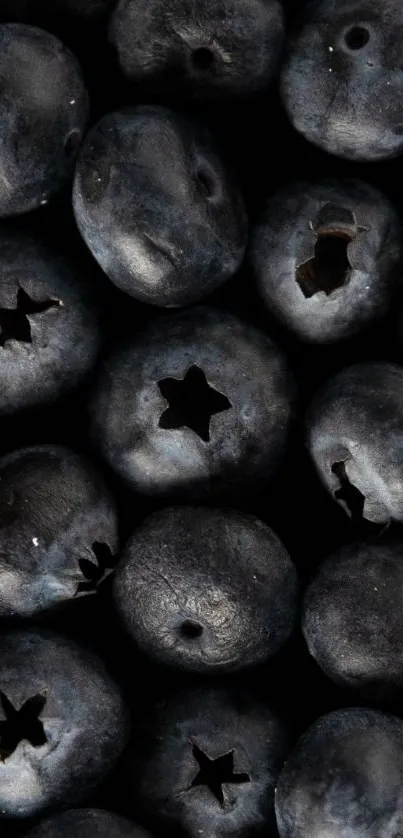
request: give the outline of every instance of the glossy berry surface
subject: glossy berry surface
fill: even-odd
[[[295,620],[297,599],[296,573],[285,549],[272,530],[255,518],[224,510],[210,510],[199,507],[167,508],[149,517],[126,544],[114,580],[115,603],[124,625],[134,641],[152,657],[177,667],[199,672],[233,671],[262,662],[276,652],[289,636]]]
[[[111,16],[109,28],[109,37],[117,53],[118,62],[123,73],[134,84],[142,84],[161,93],[188,98],[224,99],[251,96],[268,86],[278,66],[282,51],[284,35],[284,24],[281,3],[276,0],[227,0],[217,3],[212,0],[203,0],[195,6],[190,0],[176,0],[168,6],[161,0],[135,0],[119,0]]]
[[[105,671],[103,663],[68,640],[43,630],[29,629],[1,635],[0,642],[0,808],[3,817],[23,818],[57,807],[61,807],[80,801],[110,770],[123,748],[128,734],[128,717],[120,692]]]
[[[245,490],[272,475],[284,450],[292,414],[293,386],[284,356],[266,335],[225,312],[202,307],[173,315],[153,323],[144,334],[113,353],[102,368],[90,409],[94,441],[114,469],[135,489],[150,496],[185,495],[189,498],[199,498]]]
[[[329,343],[352,337],[388,312],[399,282],[402,265],[403,243],[401,220],[386,198],[371,186],[359,181],[346,180],[295,183],[280,191],[270,199],[252,235],[250,257],[260,295],[270,311],[302,340],[320,343]]]
[[[96,591],[99,583],[112,569],[117,559],[118,543],[118,524],[115,503],[103,481],[92,465],[67,449],[55,446],[37,446],[18,450],[0,459],[0,617],[29,617],[55,606]]]
[[[181,830],[193,838],[202,830],[217,836],[245,836],[252,830],[274,829],[274,786],[288,747],[287,731],[282,723],[267,707],[239,688],[213,687],[206,685],[198,689],[185,689],[152,708],[145,723],[153,733],[144,749],[137,751],[131,744],[128,748],[124,782],[129,806],[141,812],[144,821],[160,831]]]
[[[396,835],[403,818],[403,801],[401,789],[403,770],[403,723],[399,718],[369,709],[352,707],[334,712],[318,720],[304,735],[283,767],[276,790],[276,813],[280,838],[321,838],[326,830],[336,838],[342,838],[346,835],[373,838]]]
[[[246,217],[242,196],[215,150],[208,131],[185,117],[162,107],[143,106],[136,109],[127,109],[108,114],[89,132],[80,155],[74,183],[74,210],[79,229],[90,250],[110,279],[127,294],[148,303],[161,306],[179,306],[194,302],[212,292],[233,275],[241,265],[246,245]]]
[[[400,32],[403,25],[403,11],[400,3],[390,0],[384,3],[377,0],[340,0],[335,7],[333,0],[317,0],[308,4],[289,42],[288,53],[282,72],[281,90],[284,106],[293,125],[308,141],[336,156],[355,161],[377,161],[395,157],[403,152],[403,133],[401,117],[403,70],[398,56]]]
[[[79,65],[75,57],[61,42],[48,32],[22,24],[13,23],[0,25],[0,121],[2,141],[0,147],[0,217],[5,218],[26,213],[47,203],[50,197],[72,177],[75,157],[86,131],[89,103]]]
[[[303,632],[310,652],[327,675],[338,684],[358,691],[365,696],[383,698],[398,694],[403,682],[403,660],[400,650],[402,646],[403,630],[400,605],[403,588],[403,547],[400,540],[385,544],[356,543],[345,546],[322,563],[318,572],[305,593],[302,621]]]

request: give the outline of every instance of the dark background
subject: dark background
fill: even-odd
[[[224,305],[267,330],[285,350],[299,386],[299,408],[285,464],[265,495],[240,505],[268,523],[278,533],[297,565],[303,588],[320,560],[334,548],[358,535],[370,538],[389,538],[392,533],[381,534],[375,528],[361,533],[323,490],[303,447],[303,414],[310,397],[327,378],[343,366],[363,359],[386,359],[400,361],[402,354],[398,341],[396,310],[381,325],[355,340],[329,347],[307,347],[291,338],[263,312],[246,268],[210,301]],[[241,181],[252,225],[267,197],[278,187],[290,181],[323,176],[358,177],[380,188],[403,214],[401,189],[402,161],[375,164],[351,164],[332,158],[312,147],[295,134],[287,122],[274,87],[253,102],[195,108],[195,112],[208,123],[220,148]],[[68,1],[0,0],[0,21],[20,20],[39,23],[61,37],[75,52],[82,64],[92,103],[92,122],[119,106],[146,102],[139,92],[130,88],[118,73],[113,54],[107,43],[104,16],[89,26],[82,17],[61,13]],[[79,601],[70,609],[44,621],[100,653],[126,691],[136,723],[142,720],[150,700],[166,693],[172,680],[178,684],[181,677],[151,665],[139,656],[121,633],[110,604],[110,585],[107,581],[99,595]],[[284,650],[265,667],[237,679],[268,699],[288,721],[295,738],[320,714],[344,705],[360,703],[356,696],[342,692],[328,682],[307,653],[298,631]],[[82,270],[92,275],[105,301],[105,349],[118,333],[134,332],[146,317],[160,317],[160,312],[136,303],[116,290],[99,271],[76,232],[68,187],[45,208],[33,214],[23,223],[81,264]],[[46,413],[24,415],[0,423],[0,454],[15,447],[36,443],[63,443],[87,454],[91,451],[85,402],[91,382],[87,382],[79,394]],[[154,506],[129,492],[100,464],[119,500],[123,539]],[[124,812],[118,792],[119,768],[98,793],[83,803]],[[8,838],[25,834],[29,824],[1,822],[1,834]],[[304,4],[296,0],[284,1],[288,24]]]

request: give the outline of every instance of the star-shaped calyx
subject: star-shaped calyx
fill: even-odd
[[[117,557],[113,555],[109,545],[105,543],[96,541],[92,545],[92,550],[94,557],[94,562],[87,559],[79,559],[78,563],[84,580],[78,584],[76,594],[95,591],[106,576],[109,570],[114,569],[117,561]]]
[[[158,385],[161,393],[168,403],[168,407],[161,415],[159,422],[159,427],[165,429],[176,429],[187,427],[195,433],[205,442],[210,442],[210,423],[213,415],[229,410],[232,406],[227,397],[209,385],[203,370],[196,365],[191,365],[182,380],[170,377],[159,380]]]
[[[367,228],[359,225],[353,212],[343,207],[326,204],[321,210],[314,222],[310,222],[309,226],[316,239],[314,256],[297,267],[295,278],[305,298],[309,298],[321,291],[328,296],[337,289],[347,284],[351,275],[352,267],[349,260],[348,251],[349,244],[364,232],[368,232]]]
[[[23,288],[19,287],[17,294],[17,303],[16,308],[11,309],[5,308],[0,308],[0,347],[5,345],[7,340],[14,339],[21,342],[32,343],[31,327],[28,316],[44,312],[52,308],[56,308],[62,306],[62,301],[55,299],[49,299],[39,302],[34,301]]]
[[[20,709],[16,709],[4,692],[0,691],[0,703],[5,718],[0,721],[0,759],[3,763],[16,749],[23,740],[28,741],[34,748],[46,744],[47,740],[43,724],[39,717],[46,703],[46,695],[42,694],[35,695],[27,700]]]
[[[192,749],[192,754],[199,766],[199,770],[191,784],[190,788],[194,788],[198,786],[206,786],[222,807],[225,803],[224,794],[222,786],[225,784],[242,784],[251,782],[248,773],[234,773],[234,749],[214,759],[212,759],[199,748],[195,743],[191,743]]]

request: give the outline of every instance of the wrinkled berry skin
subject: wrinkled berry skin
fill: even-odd
[[[188,500],[219,496],[234,496],[254,490],[260,482],[266,483],[275,471],[284,452],[294,404],[294,386],[283,355],[267,336],[224,311],[200,307],[191,310],[168,315],[151,324],[144,333],[116,350],[103,364],[90,406],[93,441],[105,458],[133,489],[150,496],[182,497]],[[187,401],[183,409],[175,410],[174,397],[183,398],[185,385]],[[210,395],[213,401],[210,420],[207,409]]]
[[[376,161],[395,157],[403,152],[403,126],[402,122],[403,90],[403,73],[400,52],[400,36],[403,26],[403,6],[395,0],[337,0],[321,0],[309,4],[289,44],[281,79],[282,100],[294,128],[310,142],[333,155],[355,161]]]
[[[403,233],[400,219],[388,200],[375,188],[360,181],[350,180],[338,181],[327,180],[318,182],[304,182],[288,185],[269,199],[262,217],[252,234],[250,258],[259,292],[268,309],[302,340],[317,343],[330,343],[352,337],[383,316],[389,309],[400,275],[403,251]]]
[[[118,552],[118,525],[115,504],[101,477],[89,463],[68,449],[56,446],[37,446],[14,451],[0,459],[0,617],[28,617],[96,590],[96,585],[89,584],[82,570],[97,568],[97,553],[109,553],[111,558]]]
[[[3,634],[0,639],[0,691],[18,712],[29,699],[39,696],[44,706],[38,717],[43,727],[44,743],[37,746],[23,738],[12,752],[0,761],[0,810],[2,816],[14,818],[29,817],[46,811],[71,805],[83,799],[96,784],[110,771],[125,745],[129,730],[128,714],[118,688],[106,673],[102,662],[69,640],[44,630],[28,630]],[[3,698],[0,705],[0,723],[6,719]]]
[[[95,364],[101,345],[100,314],[96,298],[86,276],[81,275],[63,256],[55,253],[32,237],[3,226],[0,232],[0,416],[9,415],[23,409],[49,404],[67,394],[80,384]],[[27,307],[38,311],[27,315],[16,329],[14,313],[10,316],[9,311],[23,311],[27,294],[30,302]],[[25,300],[19,304],[21,293]]]
[[[325,834],[334,838],[392,838],[401,832],[403,821],[403,722],[391,715],[364,708],[349,708],[336,711],[319,719],[302,737],[282,770],[276,790],[276,815],[280,838],[323,838]]]
[[[224,510],[211,510],[200,507],[175,507],[152,514],[133,535],[125,547],[114,580],[114,600],[124,626],[134,641],[151,657],[179,668],[203,673],[233,671],[265,661],[278,650],[291,633],[295,620],[297,604],[297,582],[295,569],[284,547],[272,530],[255,517]]]
[[[129,745],[122,785],[127,796],[126,803],[135,812],[141,812],[145,823],[151,827],[158,826],[158,834],[182,834],[194,838],[200,835],[235,837],[274,834],[274,787],[280,770],[289,749],[288,733],[284,725],[266,705],[254,700],[250,692],[241,690],[233,684],[230,689],[220,686],[211,687],[204,684],[192,689],[183,690],[149,711],[149,717],[142,720],[141,732],[146,731],[144,748],[139,749],[137,735]],[[218,779],[214,790],[200,778],[200,759],[203,755],[214,761],[226,755],[230,763],[229,775],[239,775],[236,781],[224,781],[223,772],[217,771]]]
[[[76,154],[84,136],[88,117],[88,98],[78,62],[71,52],[53,35],[38,28],[16,23],[0,25],[0,76],[2,80],[0,95],[0,217],[5,218],[29,212],[46,203],[53,194],[72,177]]]
[[[307,446],[323,483],[337,501],[354,518],[380,524],[403,520],[403,453],[401,442],[403,431],[403,367],[387,362],[367,362],[350,366],[331,379],[315,397],[308,412],[306,436]]]
[[[403,623],[401,605],[403,594],[403,543],[397,542],[390,544],[378,543],[374,544],[358,543],[345,546],[330,556],[320,567],[316,576],[305,593],[302,623],[303,631],[310,652],[327,676],[340,685],[354,689],[369,697],[382,698],[394,695],[403,685]]]
[[[104,810],[90,809],[77,809],[67,811],[42,821],[38,826],[29,832],[27,838],[76,838],[150,838],[150,834],[126,818]]]
[[[159,94],[171,94],[185,98],[224,99],[250,96],[267,87],[276,71],[283,47],[284,27],[282,8],[278,0],[226,0],[218,3],[213,0],[202,0],[195,5],[191,0],[175,0],[169,4],[161,0],[119,0],[111,18],[109,32],[110,41],[116,49],[121,70],[131,82],[156,90]]]
[[[144,302],[160,306],[182,306],[206,296],[232,276],[241,265],[246,245],[246,217],[242,196],[213,147],[209,132],[186,117],[157,106],[144,106],[129,108],[106,115],[88,134],[80,154],[74,182],[73,204],[79,230],[93,255],[108,276],[120,289]]]

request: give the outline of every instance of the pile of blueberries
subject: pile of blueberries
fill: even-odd
[[[14,838],[403,838],[403,0],[0,0],[0,837]]]

